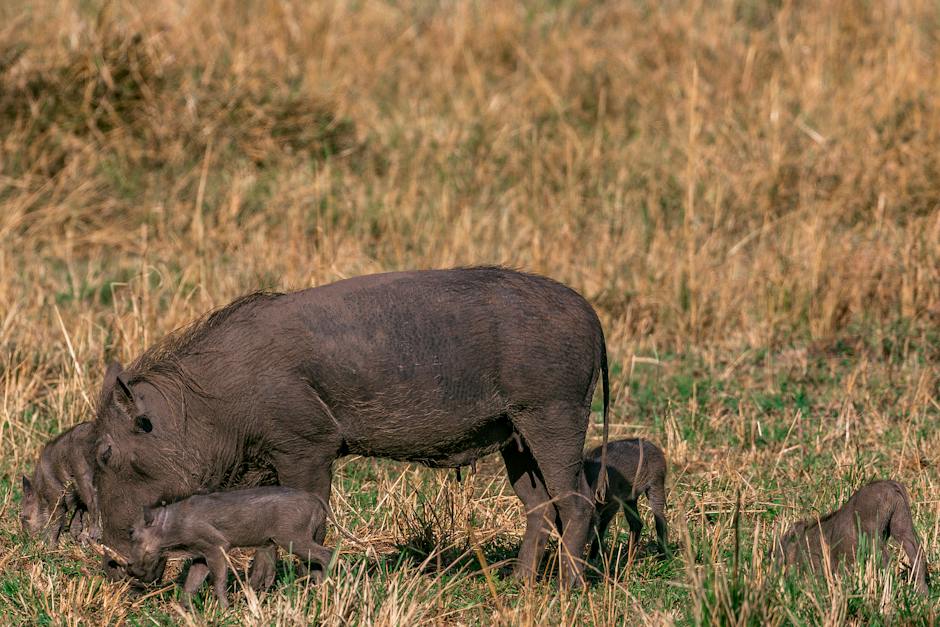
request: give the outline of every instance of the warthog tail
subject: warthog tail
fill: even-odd
[[[600,468],[594,495],[597,502],[605,502],[606,490],[608,482],[607,467],[607,450],[609,431],[609,396],[610,398],[608,364],[606,346],[606,342],[602,332],[601,339],[601,349],[600,362],[602,381],[603,407],[603,437]]]

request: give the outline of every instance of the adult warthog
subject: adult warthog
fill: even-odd
[[[561,531],[565,558],[564,581],[579,584],[582,579],[583,560],[594,500],[582,470],[582,454],[594,389],[600,377],[603,385],[605,444],[608,430],[608,376],[604,335],[595,311],[578,293],[550,279],[501,268],[481,267],[368,275],[288,294],[252,294],[227,305],[149,348],[125,370],[109,367],[97,419],[96,474],[105,545],[127,556],[131,529],[147,507],[218,489],[246,468],[273,468],[278,484],[307,491],[329,502],[333,459],[353,454],[419,462],[434,467],[461,467],[497,450],[502,454],[511,484],[527,510],[527,526],[514,572],[525,579],[535,576],[552,523]],[[256,554],[250,583],[263,588],[273,580],[273,553]],[[124,575],[120,561],[106,558],[106,570],[113,576]],[[320,528],[315,541],[322,544],[326,528]]]

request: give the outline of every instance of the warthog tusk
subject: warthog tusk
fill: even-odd
[[[115,550],[101,543],[91,543],[90,546],[95,553],[114,560],[122,567],[126,567],[128,564],[128,560]]]

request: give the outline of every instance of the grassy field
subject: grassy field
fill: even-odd
[[[14,0],[0,4],[0,576],[0,611],[4,624],[275,624],[791,624],[935,623],[940,587],[926,601],[913,597],[901,559],[885,572],[865,563],[849,574],[816,580],[780,575],[764,557],[772,537],[795,519],[828,512],[870,478],[895,478],[909,487],[915,520],[931,562],[940,559],[940,45],[937,2],[660,1],[342,0],[335,2],[208,0],[128,3],[91,0]],[[526,589],[494,568],[514,555],[524,527],[521,506],[506,484],[499,459],[487,459],[470,478],[382,460],[343,458],[335,468],[333,509],[358,544],[331,532],[342,553],[324,585],[307,586],[286,563],[273,592],[242,595],[243,568],[232,582],[234,608],[223,614],[206,589],[191,615],[179,610],[171,579],[141,595],[101,578],[95,553],[68,540],[52,551],[22,536],[18,522],[19,480],[49,436],[90,417],[107,361],[131,359],[153,341],[208,309],[257,288],[296,289],[369,272],[497,262],[549,275],[576,288],[594,304],[605,326],[612,367],[614,437],[642,435],[662,445],[670,461],[669,511],[674,557],[659,562],[647,546],[628,560],[622,518],[613,529],[618,542],[586,591],[560,596],[552,578]],[[600,441],[599,413],[588,443]]]

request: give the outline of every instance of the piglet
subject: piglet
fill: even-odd
[[[665,493],[665,481],[667,466],[664,454],[655,444],[643,439],[625,439],[608,442],[607,465],[608,484],[604,500],[596,503],[593,521],[594,533],[589,556],[591,560],[597,556],[608,526],[621,507],[630,526],[633,545],[638,547],[643,525],[637,509],[638,496],[645,494],[654,517],[660,553],[665,556],[668,552],[667,541],[667,525],[664,511],[666,502]],[[584,461],[584,472],[593,491],[596,487],[600,466],[602,447],[597,447],[586,455]]]
[[[215,594],[221,606],[226,607],[227,562],[225,552],[232,548],[257,548],[276,545],[298,556],[303,563],[316,563],[321,571],[326,569],[332,557],[332,551],[314,541],[315,532],[326,523],[327,509],[321,498],[303,491],[279,486],[262,487],[193,496],[173,504],[145,510],[143,523],[134,527],[131,536],[132,545],[128,571],[142,581],[151,582],[157,579],[163,571],[166,554],[171,552],[196,557],[185,580],[182,601],[188,607],[192,594],[198,590],[207,576],[212,575]]]
[[[808,565],[819,572],[827,561],[833,569],[840,564],[851,564],[855,562],[860,536],[866,536],[873,550],[879,551],[882,567],[888,562],[887,542],[892,537],[901,544],[912,564],[914,581],[917,591],[924,595],[928,593],[926,557],[913,524],[908,495],[904,487],[895,481],[884,480],[871,483],[861,488],[839,509],[820,518],[801,521],[793,524],[774,546],[775,558],[786,566]]]
[[[85,518],[81,533],[83,539],[98,540],[100,533],[97,495],[93,482],[93,457],[94,423],[85,421],[64,432],[44,446],[31,478],[22,476],[23,495],[20,517],[24,531],[32,535],[43,534],[44,539],[51,545],[57,544],[62,531],[77,513],[79,523]]]

